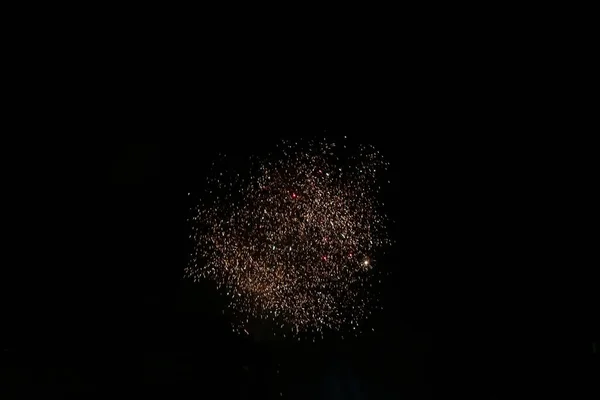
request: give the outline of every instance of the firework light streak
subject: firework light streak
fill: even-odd
[[[286,143],[279,147],[280,153],[258,161],[245,180],[236,173],[230,180],[220,171],[210,178],[212,200],[204,200],[195,210],[193,217],[193,237],[195,248],[186,272],[193,279],[213,279],[228,295],[231,308],[238,318],[240,331],[246,331],[250,318],[272,321],[274,326],[299,332],[338,329],[346,324],[355,327],[368,316],[371,283],[375,266],[374,255],[389,243],[385,228],[385,217],[380,213],[381,205],[377,200],[377,173],[387,168],[387,164],[373,147],[361,147],[355,156],[339,158],[335,144],[324,142]]]

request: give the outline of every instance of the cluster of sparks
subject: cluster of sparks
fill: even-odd
[[[219,194],[210,201],[204,201],[195,209],[193,229],[194,250],[186,274],[196,279],[212,279],[228,293],[230,305],[243,331],[252,320],[270,321],[273,326],[298,332],[337,329],[344,325],[355,327],[370,314],[370,292],[377,251],[389,244],[385,228],[385,221],[377,195],[379,187],[376,182],[379,173],[387,168],[387,164],[373,147],[361,146],[358,155],[341,158],[338,154],[346,152],[346,146],[325,142],[285,143],[279,147],[280,154],[260,160],[255,168],[244,181],[237,173],[234,180],[228,179],[220,172],[208,180]]]

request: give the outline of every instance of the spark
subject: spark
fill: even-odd
[[[230,308],[240,322],[240,331],[249,332],[249,319],[272,320],[274,326],[291,328],[293,334],[310,331],[322,332],[326,328],[339,329],[345,324],[356,325],[370,314],[369,307],[370,294],[366,290],[373,275],[372,261],[381,249],[390,244],[386,229],[386,218],[377,199],[376,172],[387,169],[388,164],[373,147],[364,147],[354,156],[341,159],[335,152],[335,144],[323,142],[287,143],[278,147],[282,152],[259,160],[244,179],[238,171],[229,180],[222,170],[209,180],[217,197],[210,197],[195,208],[194,249],[186,274],[195,279],[212,279],[229,294]]]

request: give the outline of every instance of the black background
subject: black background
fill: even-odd
[[[17,391],[29,389],[110,391],[114,390],[234,398],[428,398],[456,387],[491,397],[523,382],[534,361],[530,351],[539,338],[526,328],[549,307],[529,298],[542,267],[527,253],[533,247],[536,206],[523,194],[537,185],[543,167],[523,168],[531,158],[533,143],[507,133],[507,120],[486,105],[431,97],[431,90],[418,86],[397,102],[388,99],[364,110],[333,106],[326,90],[295,105],[264,103],[246,97],[238,101],[253,107],[226,106],[226,92],[205,103],[155,96],[141,90],[131,97],[100,97],[98,101],[46,109],[24,121],[35,120],[20,130],[42,132],[48,127],[87,135],[64,137],[24,135],[5,149],[9,163],[6,218],[12,240],[7,259],[5,339],[2,380]],[[220,312],[223,302],[210,283],[193,284],[182,278],[189,251],[187,219],[191,205],[189,193],[201,193],[205,174],[219,151],[239,160],[260,152],[282,138],[317,137],[340,140],[346,135],[350,141],[374,144],[392,164],[383,196],[387,212],[395,222],[389,230],[397,245],[379,262],[389,273],[382,292],[383,311],[370,320],[366,335],[356,338],[332,336],[315,344],[295,341],[271,341],[235,336]]]
[[[113,24],[94,24],[85,15],[63,24],[43,13],[38,27],[31,11],[8,39],[17,56],[8,58],[6,80],[17,87],[6,96],[1,154],[4,243],[2,266],[1,385],[17,394],[40,388],[50,392],[87,391],[168,397],[243,398],[349,398],[361,391],[364,398],[423,398],[473,394],[477,398],[511,398],[537,375],[544,375],[534,389],[551,388],[565,379],[564,371],[583,364],[563,355],[589,352],[589,336],[561,333],[579,330],[574,317],[593,323],[594,264],[580,255],[593,246],[593,223],[580,204],[591,198],[594,179],[579,181],[584,172],[594,171],[589,137],[590,128],[582,124],[591,106],[574,101],[587,96],[562,95],[563,88],[590,86],[562,69],[560,61],[573,62],[558,54],[557,45],[574,43],[561,34],[550,38],[524,15],[534,34],[511,34],[515,23],[492,24],[493,13],[465,13],[469,25],[445,14],[435,20],[431,9],[420,20],[406,11],[398,21],[379,23],[368,36],[361,20],[347,19],[350,29],[340,29],[329,21],[346,20],[337,13],[325,17],[316,42],[304,41],[311,24],[298,25],[294,40],[265,24],[260,36],[238,34],[225,25],[215,29],[202,23],[177,23],[170,38],[163,20],[134,18],[125,17],[126,32],[112,32]],[[341,137],[346,135],[353,141],[375,144],[391,162],[390,183],[384,194],[387,211],[397,222],[390,230],[397,244],[381,264],[390,270],[381,299],[386,309],[372,320],[375,332],[359,339],[331,338],[318,344],[263,341],[235,336],[219,313],[222,303],[210,283],[194,284],[181,279],[188,253],[188,192],[200,191],[205,172],[217,151],[244,157],[283,137]],[[561,228],[564,223],[583,222],[585,229]],[[139,29],[131,22],[144,20],[152,29]],[[561,365],[550,375],[540,365]]]

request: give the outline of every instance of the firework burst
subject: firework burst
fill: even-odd
[[[245,178],[238,173],[230,175],[219,172],[209,179],[212,197],[210,201],[205,200],[195,209],[193,220],[194,251],[186,273],[195,279],[213,279],[227,293],[240,330],[248,332],[250,320],[270,321],[271,325],[296,332],[321,331],[325,328],[338,329],[345,325],[355,327],[369,315],[372,281],[376,268],[374,256],[389,243],[385,228],[385,217],[380,213],[381,205],[377,199],[378,187],[376,180],[379,172],[387,169],[387,164],[374,148],[361,146],[352,157],[344,144],[339,150],[334,143],[322,142],[286,143],[278,147],[278,153],[256,161],[252,170]]]

